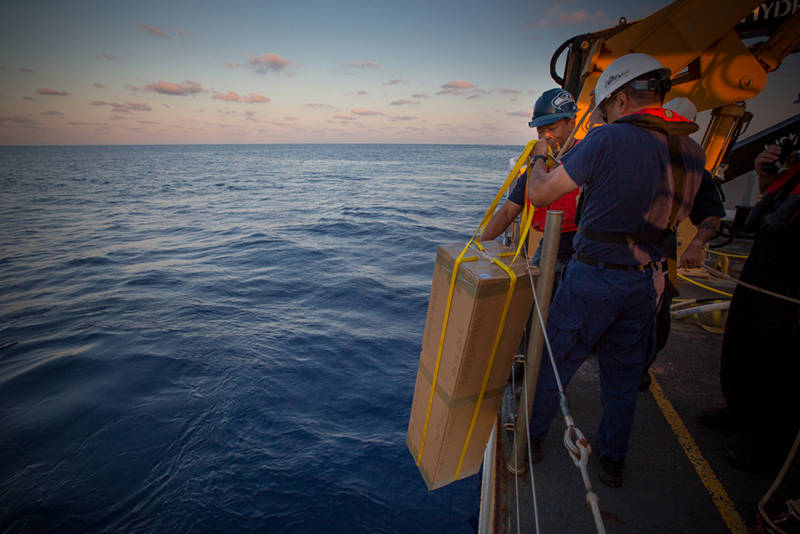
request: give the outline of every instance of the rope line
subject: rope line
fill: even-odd
[[[747,259],[748,257],[747,255],[743,255],[733,254],[723,252],[715,251],[710,249],[706,251],[706,252],[717,255],[732,258],[743,259]]]
[[[800,299],[797,299],[759,287],[742,281],[715,269],[705,266],[704,267],[707,271],[713,275],[736,283],[737,284],[754,291],[763,293],[773,297],[788,301],[789,303],[800,304]]]

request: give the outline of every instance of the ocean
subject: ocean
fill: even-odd
[[[429,493],[405,443],[406,434],[437,244],[468,240],[522,147],[430,145],[194,145],[186,146],[0,147],[0,532],[183,532],[356,533],[473,532],[480,501],[477,475]]]

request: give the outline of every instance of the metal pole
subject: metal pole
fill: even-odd
[[[541,328],[541,324],[547,324],[548,311],[553,291],[553,284],[555,277],[555,267],[558,253],[560,233],[563,216],[563,211],[548,210],[546,216],[540,265],[540,274],[536,282],[537,295],[541,310],[534,309],[529,327],[530,334],[526,354],[526,364],[524,378],[528,394],[526,410],[519,410],[514,434],[516,458],[506,462],[507,469],[512,473],[516,473],[514,466],[522,466],[518,472],[523,472],[527,463],[525,459],[528,437],[526,416],[531,413],[540,366],[542,350],[544,343],[544,333]],[[541,323],[538,316],[541,311]]]

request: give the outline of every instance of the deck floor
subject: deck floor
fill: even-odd
[[[774,476],[744,473],[734,468],[724,456],[742,437],[736,433],[708,429],[697,420],[700,410],[724,405],[719,382],[721,334],[711,333],[690,322],[673,320],[670,340],[651,369],[666,399],[672,404],[709,468],[703,476],[716,478],[735,507],[735,512],[720,511],[711,494],[721,491],[708,488],[680,444],[678,436],[666,419],[652,392],[640,393],[624,474],[624,486],[614,489],[606,487],[597,476],[600,468],[596,453],[592,454],[589,467],[593,487],[598,496],[607,533],[722,533],[732,531],[723,516],[739,518],[748,526],[755,524],[757,503],[772,483]],[[564,424],[559,413],[543,445],[543,461],[534,468],[540,533],[596,533],[585,499],[585,493],[579,471],[574,467],[562,443]],[[503,469],[498,471],[504,491],[499,497],[495,521],[497,532],[535,532],[530,477],[527,473],[516,480]],[[575,375],[567,391],[573,417],[588,439],[594,439],[601,414],[599,376],[596,359],[590,358]],[[681,299],[711,296],[704,290],[683,282]],[[734,284],[711,279],[702,282],[730,292]],[[735,243],[725,249],[732,252],[746,251],[749,241]],[[731,265],[731,274],[736,275],[741,259],[738,265]]]

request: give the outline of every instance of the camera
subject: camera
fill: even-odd
[[[763,165],[762,168],[767,172],[771,174],[775,174],[782,168],[789,158],[792,152],[800,146],[800,126],[793,134],[784,137],[777,141],[777,145],[782,149],[778,160]]]

